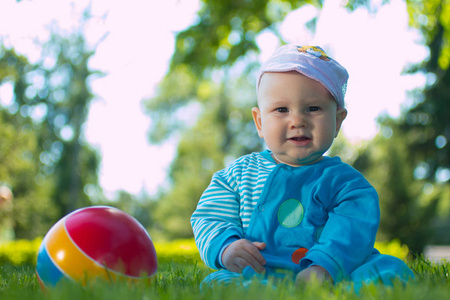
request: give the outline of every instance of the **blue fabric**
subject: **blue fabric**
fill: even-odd
[[[381,283],[387,286],[392,285],[395,281],[399,281],[405,283],[409,280],[415,277],[411,269],[401,260],[393,256],[380,254],[375,253],[368,258],[363,264],[351,273],[350,279],[354,284],[355,291],[359,291],[363,284],[376,283]]]
[[[321,161],[310,165],[299,167],[292,167],[282,164],[277,165],[267,180],[257,207],[253,213],[245,238],[254,241],[266,242],[267,246],[262,252],[269,267],[284,268],[298,272],[314,263],[323,267],[329,272],[336,283],[346,277],[372,253],[379,222],[379,209],[377,193],[361,174],[348,165],[341,162],[339,158],[331,158],[325,157]],[[293,262],[292,255],[299,248],[309,249],[305,257],[298,263]],[[284,215],[284,206],[301,207],[302,212],[300,216],[294,211],[294,215]]]
[[[294,278],[298,272],[312,265],[322,266],[329,272],[335,283],[345,280],[360,282],[381,280],[388,283],[395,275],[405,280],[414,276],[412,272],[402,261],[390,256],[382,255],[374,248],[375,237],[378,229],[380,216],[378,196],[375,190],[359,172],[339,159],[326,157],[316,163],[300,167],[293,167],[283,164],[276,164],[268,150],[259,154],[243,157],[229,167],[215,174],[211,184],[202,196],[196,211],[191,219],[197,244],[203,259],[209,266],[217,268],[223,267],[220,256],[231,239],[245,238],[251,241],[265,242],[268,246],[261,252],[266,261],[264,276],[258,275],[251,269],[245,269],[242,275],[224,270],[212,274],[205,279],[205,283],[230,279],[252,280],[256,278],[263,281],[269,276],[279,278],[287,276]],[[245,219],[249,210],[251,212],[250,219]],[[241,221],[235,220],[236,215]]]
[[[403,261],[393,256],[376,253],[369,256],[364,263],[352,272],[347,280],[349,289],[353,289],[357,294],[364,284],[382,284],[386,286],[392,286],[395,282],[399,282],[405,284],[410,280],[414,278],[414,274]],[[266,274],[258,274],[252,268],[248,267],[243,270],[242,274],[231,272],[227,270],[221,270],[210,274],[202,281],[201,290],[213,286],[216,284],[228,284],[232,283],[241,284],[244,286],[251,284],[255,280],[263,284],[269,283],[268,279],[276,283],[277,280],[290,280],[295,281],[296,273],[281,269],[266,268]]]

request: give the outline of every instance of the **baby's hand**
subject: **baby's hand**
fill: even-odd
[[[296,277],[296,284],[298,284],[301,282],[309,282],[315,278],[315,280],[319,282],[328,281],[332,282],[333,280],[331,276],[326,269],[320,266],[315,265],[307,268],[298,273]]]
[[[222,262],[225,268],[230,271],[234,272],[241,273],[244,268],[248,266],[252,267],[255,271],[262,274],[265,270],[263,266],[266,262],[260,251],[261,250],[265,249],[266,245],[265,243],[255,242],[251,242],[245,239],[240,239],[230,244],[225,250],[222,255]]]

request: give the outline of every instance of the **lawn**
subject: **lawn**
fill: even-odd
[[[199,287],[202,280],[211,271],[192,254],[196,252],[184,242],[179,245],[158,245],[157,249],[159,262],[158,271],[153,277],[151,283],[128,284],[124,282],[113,284],[99,282],[88,287],[83,287],[77,283],[67,282],[45,292],[42,291],[37,281],[33,264],[27,263],[16,265],[0,260],[0,300],[33,299],[106,299],[110,300],[117,299],[227,299],[235,300],[252,299],[262,300],[267,299],[300,299],[304,300],[337,299],[446,299],[450,299],[450,282],[449,277],[450,263],[433,264],[420,258],[407,262],[416,274],[416,280],[405,287],[398,283],[391,287],[387,287],[380,285],[367,285],[357,294],[344,284],[333,286],[321,286],[317,284],[311,284],[297,287],[290,283],[283,283],[273,287],[269,285],[253,284],[245,288],[237,286],[218,287],[213,289],[200,291]],[[177,254],[167,255],[170,251]]]
[[[366,286],[357,294],[345,285],[331,286],[321,286],[314,284],[306,286],[296,287],[288,282],[275,287],[254,284],[246,288],[238,287],[219,287],[215,289],[200,292],[199,285],[201,281],[210,271],[203,264],[181,263],[164,263],[160,265],[157,273],[150,284],[146,283],[130,285],[126,283],[113,284],[103,283],[98,283],[90,287],[83,287],[75,283],[67,283],[50,290],[44,293],[40,288],[35,275],[33,266],[0,266],[0,299],[4,300],[29,299],[149,299],[256,299],[311,299],[315,300],[326,299],[450,299],[450,282],[449,278],[450,264],[430,264],[422,260],[415,260],[410,265],[418,275],[416,281],[404,287],[400,284],[396,284],[392,287],[377,286],[371,285]]]

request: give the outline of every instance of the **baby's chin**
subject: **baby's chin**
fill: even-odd
[[[287,158],[279,157],[272,153],[272,156],[277,163],[285,164],[294,167],[298,167],[312,164],[317,162],[323,159],[323,155],[314,156],[305,158]]]

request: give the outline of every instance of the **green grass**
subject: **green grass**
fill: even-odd
[[[408,264],[416,273],[416,281],[404,287],[400,284],[396,284],[392,287],[369,285],[364,287],[358,295],[348,289],[347,285],[327,286],[320,286],[316,283],[297,287],[290,283],[283,283],[274,288],[256,283],[246,288],[234,286],[220,287],[200,292],[199,286],[203,278],[211,271],[201,263],[193,263],[167,262],[160,264],[159,268],[151,283],[140,283],[132,285],[125,283],[114,284],[102,283],[97,283],[89,287],[83,287],[79,284],[68,282],[49,290],[45,293],[42,292],[36,279],[33,266],[16,266],[6,265],[0,266],[0,300],[27,299],[127,299],[228,299],[236,300],[249,299],[263,300],[268,299],[300,299],[305,300],[340,299],[450,299],[450,263],[434,264],[419,258]]]

